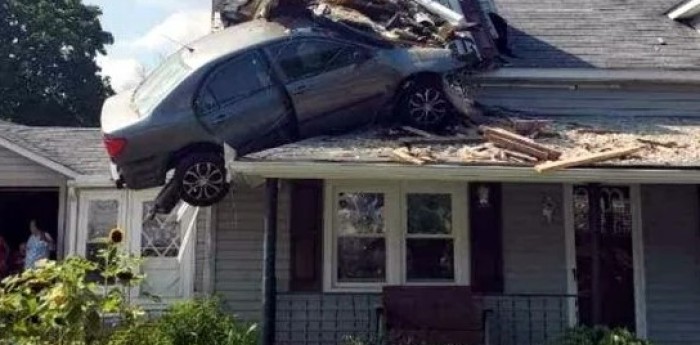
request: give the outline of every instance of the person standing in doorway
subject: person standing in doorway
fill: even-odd
[[[9,274],[9,264],[10,250],[9,246],[2,235],[0,235],[0,280]]]
[[[31,233],[26,245],[26,255],[24,265],[25,269],[29,269],[34,268],[37,262],[43,259],[48,259],[51,251],[54,245],[54,241],[49,234],[38,227],[36,220],[31,220],[29,226]]]

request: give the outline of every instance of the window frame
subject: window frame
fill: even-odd
[[[342,45],[344,49],[353,48],[362,51],[367,61],[372,55],[370,49],[364,46],[342,40],[324,37],[318,37],[313,36],[309,37],[300,37],[276,42],[269,45],[263,49],[269,63],[277,73],[284,84],[294,83],[309,79],[316,78],[330,71],[327,68],[328,64],[338,56],[334,54],[333,58],[325,63],[324,70],[317,74],[309,75],[294,79],[289,76],[273,52],[274,50],[279,48],[284,49],[288,46],[303,41],[319,41],[323,43],[330,43]],[[336,68],[331,71],[348,67],[349,65]]]
[[[192,101],[192,108],[197,117],[203,117],[236,103],[243,99],[251,97],[262,91],[266,90],[272,87],[278,87],[277,74],[278,72],[272,65],[268,55],[258,47],[240,52],[213,66],[202,79],[197,88]],[[257,57],[267,69],[269,77],[269,85],[257,89],[242,96],[234,97],[223,100],[217,98],[215,92],[210,85],[212,80],[224,69],[230,64],[235,63],[247,56]],[[207,92],[216,105],[204,111],[199,105],[199,101],[202,93]]]
[[[327,292],[378,292],[386,285],[410,285],[414,286],[447,285],[469,285],[470,281],[469,232],[467,219],[468,201],[467,195],[468,185],[459,183],[446,183],[429,181],[413,182],[399,182],[381,181],[371,182],[340,180],[325,180],[324,185],[324,206],[323,289]],[[386,262],[384,282],[339,282],[338,278],[337,221],[337,197],[338,193],[384,193],[384,207]],[[447,194],[451,195],[452,215],[452,225],[454,281],[431,281],[409,282],[407,278],[406,248],[408,236],[407,219],[405,215],[407,208],[407,194]],[[438,238],[433,235],[422,236],[426,238]],[[447,238],[444,234],[438,237]]]

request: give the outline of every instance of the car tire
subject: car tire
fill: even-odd
[[[409,125],[418,128],[426,130],[433,130],[442,129],[454,113],[454,108],[443,88],[442,84],[437,80],[423,79],[414,81],[404,92],[399,101],[399,114],[402,120]]]
[[[193,206],[204,207],[210,206],[222,200],[227,194],[229,190],[229,184],[226,180],[226,171],[224,159],[219,154],[211,153],[193,153],[182,159],[177,165],[174,178],[178,180],[180,198],[187,203]]]

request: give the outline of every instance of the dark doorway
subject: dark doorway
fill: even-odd
[[[579,318],[583,325],[604,325],[610,327],[623,327],[635,332],[634,273],[632,242],[632,219],[629,187],[622,186],[589,185],[574,187],[574,204],[577,270],[576,275],[579,294]]]
[[[14,189],[4,188],[0,188],[0,233],[7,242],[10,248],[11,256],[18,251],[20,244],[26,242],[29,236],[29,222],[33,219],[35,219],[39,228],[49,233],[54,240],[57,241],[59,200],[59,193],[57,188],[20,188]],[[54,250],[51,254],[52,259],[56,259],[56,253]],[[62,244],[57,243],[57,248]]]

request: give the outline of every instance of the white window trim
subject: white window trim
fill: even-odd
[[[326,180],[324,188],[324,291],[331,292],[379,292],[384,285],[468,285],[470,281],[469,233],[467,217],[468,203],[468,185],[461,183],[448,183],[428,181],[422,182],[394,182],[380,181],[374,182],[339,180]],[[335,197],[340,192],[385,193],[386,259],[386,281],[382,283],[337,283],[337,235],[334,230],[336,204]],[[451,195],[453,219],[454,261],[455,278],[453,282],[438,281],[434,282],[407,282],[405,278],[406,266],[405,255],[407,220],[402,213],[405,209],[405,196],[409,193],[442,193]]]

